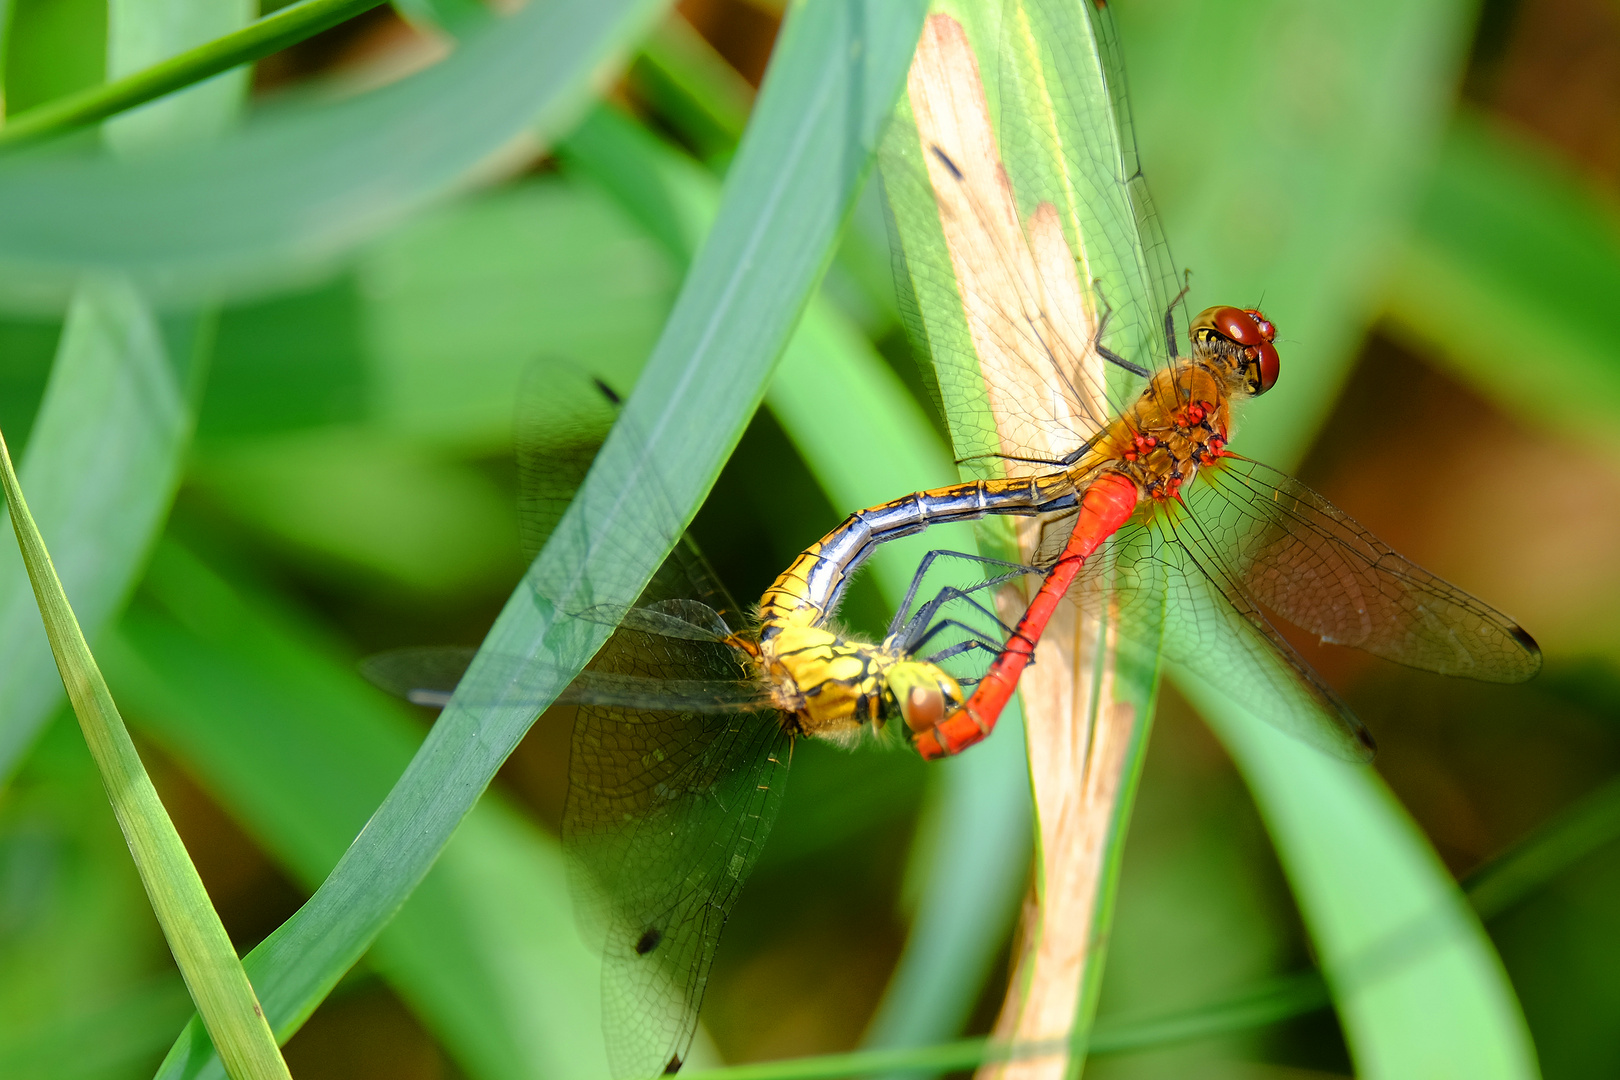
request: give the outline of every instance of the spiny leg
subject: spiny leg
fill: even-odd
[[[1139,495],[1136,484],[1123,474],[1108,472],[1098,477],[1085,491],[1073,533],[1062,556],[1057,560],[1008,642],[964,706],[932,728],[917,735],[914,743],[925,760],[954,754],[982,740],[993,730],[1023,671],[1031,662],[1037,641],[1083,565],[1102,543],[1132,517]]]

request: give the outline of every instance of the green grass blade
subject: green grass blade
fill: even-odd
[[[288,47],[385,2],[381,0],[300,0],[244,27],[182,52],[112,79],[109,83],[81,91],[11,116],[0,130],[0,149],[19,146],[80,128],[195,84]]]
[[[356,960],[427,871],[447,840],[534,718],[533,702],[555,696],[561,673],[581,667],[606,636],[606,628],[558,615],[596,603],[631,603],[679,536],[764,392],[764,384],[828,259],[904,74],[921,15],[920,4],[813,5],[797,10],[784,29],[756,114],[727,182],[718,221],[697,258],[657,348],[573,506],[486,638],[487,650],[518,656],[549,656],[544,675],[491,678],[477,658],[462,685],[489,708],[452,702],[368,826],[309,902],[247,958],[262,985],[264,1006],[279,1034],[289,1034]],[[189,1031],[168,1058],[161,1076],[207,1075],[199,1043]]]
[[[147,775],[73,613],[21,491],[3,440],[0,436],[0,475],[13,525],[61,675],[168,943],[211,1037],[219,1047],[229,1075],[235,1080],[284,1078],[289,1076],[244,970],[179,837]]]
[[[744,132],[753,98],[753,88],[680,14],[672,14],[647,40],[631,71],[648,96],[707,160],[729,155]]]
[[[472,34],[443,62],[381,89],[333,104],[287,106],[210,145],[133,161],[26,154],[0,163],[0,201],[9,207],[0,227],[0,295],[8,305],[57,303],[85,267],[122,271],[153,298],[171,302],[222,297],[298,276],[469,180],[470,174],[519,137],[546,137],[572,118],[593,73],[638,34],[661,6],[659,0],[619,0],[590,4],[541,0]]]
[[[124,597],[169,506],[192,429],[192,402],[211,348],[212,316],[196,314],[159,319],[140,292],[114,275],[98,275],[78,285],[22,472],[27,486],[39,493],[35,511],[44,531],[56,536],[56,563],[78,599],[82,625],[93,638]],[[57,677],[34,625],[24,569],[9,556],[0,556],[0,646],[16,659],[0,680],[0,779],[6,776],[58,699]],[[108,36],[110,69],[136,65],[246,16],[243,8],[207,2],[154,11],[132,0],[124,0]],[[243,86],[218,82],[108,127],[107,137],[121,153],[211,135],[230,123]]]
[[[1384,302],[1398,332],[1431,349],[1500,409],[1563,435],[1594,439],[1607,451],[1620,402],[1620,368],[1615,363],[1610,306],[1620,284],[1619,210],[1612,198],[1480,117],[1464,113],[1449,128],[1412,228],[1387,283]],[[1535,377],[1525,377],[1528,357],[1535,358]]]
[[[1525,1020],[1490,942],[1441,862],[1385,785],[1368,769],[1336,761],[1282,734],[1259,725],[1229,703],[1183,680],[1182,684],[1233,753],[1253,791],[1305,919],[1359,1071],[1369,1075],[1400,1076],[1437,1074],[1513,1078],[1539,1075]]]
[[[302,0],[252,24],[220,36],[171,57],[147,61],[152,66],[139,66],[104,83],[12,115],[0,130],[0,147],[20,146],[85,126],[207,79],[300,42],[378,5],[385,0]],[[220,4],[219,14],[229,10]]]
[[[362,683],[352,663],[319,630],[254,590],[232,581],[171,540],[159,548],[141,594],[103,651],[107,673],[140,730],[180,760],[294,879],[313,890],[327,874],[419,747],[422,732],[401,706]],[[560,849],[496,798],[487,796],[476,806],[427,877],[378,939],[367,958],[470,1076],[483,1080],[530,1076],[588,1077],[604,1073],[595,990],[597,963],[575,934]]]

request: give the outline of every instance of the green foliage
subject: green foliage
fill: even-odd
[[[416,25],[450,27],[459,44],[425,70],[365,91],[332,79],[232,114],[246,77],[208,83],[214,105],[146,109],[98,148],[86,131],[0,160],[0,423],[22,453],[21,480],[71,602],[236,942],[278,1037],[288,1039],[331,994],[395,994],[464,1076],[602,1076],[595,963],[575,934],[553,823],[558,746],[543,721],[485,793],[553,685],[508,687],[510,706],[448,709],[424,737],[421,715],[374,693],[354,672],[361,653],[426,640],[475,643],[497,613],[490,646],[579,666],[600,636],[556,613],[630,598],[689,521],[745,599],[847,511],[953,477],[930,387],[903,353],[870,157],[905,71],[922,5],[796,5],[758,100],[689,24],[657,22],[661,4],[535,1],[514,16],[428,3],[401,5]],[[1194,268],[1192,304],[1262,301],[1286,339],[1284,381],[1246,417],[1240,449],[1282,466],[1303,460],[1375,319],[1527,431],[1557,430],[1606,455],[1616,368],[1605,316],[1620,266],[1612,197],[1451,99],[1471,27],[1463,4],[1175,2],[1118,6],[1143,156],[1178,264]],[[1613,855],[1620,819],[1601,793],[1476,880],[1464,900],[1424,833],[1434,817],[1386,756],[1409,815],[1375,772],[1333,766],[1187,687],[1241,772],[1168,700],[1119,867],[1117,910],[1089,1066],[1100,1076],[1191,1075],[1222,1059],[1270,1058],[1330,1070],[1350,1067],[1331,1024],[1286,1022],[1331,1003],[1358,1073],[1511,1076],[1612,1073]],[[1027,871],[1028,800],[1017,730],[934,771],[897,755],[801,755],[777,832],[724,946],[706,1021],[728,1055],[780,1057],[856,1043],[883,1051],[753,1070],[763,1078],[962,1069],[1000,1051],[950,1039],[1000,998],[996,961]],[[191,1009],[74,727],[18,555],[0,557],[0,1075],[108,1080],[152,1074]],[[517,380],[537,356],[561,356],[634,393],[604,458],[554,543],[520,579],[508,446]],[[118,37],[120,4],[15,0],[4,50],[6,105],[57,132],[107,113],[40,110],[78,93],[108,109],[110,81],[180,51],[179,86],[263,47],[210,28],[151,52]],[[233,842],[262,850],[295,896],[263,926],[239,924],[211,867],[238,858]],[[1577,673],[1498,710],[1525,717],[1611,716],[1618,696],[1602,677]],[[875,624],[925,550],[969,541],[933,535],[883,553],[845,614]],[[221,1075],[194,1022],[158,1074]],[[213,804],[243,831],[223,848],[181,810],[189,796]],[[352,7],[304,1],[277,16],[298,37]],[[1263,42],[1236,65],[1211,56],[1237,25]],[[1606,762],[1603,739],[1579,728],[1562,752]],[[623,67],[629,94],[590,100]]]

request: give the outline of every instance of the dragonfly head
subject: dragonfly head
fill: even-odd
[[[1227,358],[1241,373],[1247,392],[1252,396],[1263,394],[1275,384],[1280,371],[1280,360],[1274,345],[1275,327],[1259,310],[1225,306],[1207,308],[1191,323],[1190,334],[1196,348],[1217,353]]]
[[[885,675],[885,693],[892,712],[897,712],[905,721],[911,732],[920,733],[931,729],[962,706],[965,697],[958,681],[933,664],[919,661],[901,661],[889,668]]]

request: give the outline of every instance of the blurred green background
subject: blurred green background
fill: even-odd
[[[1119,0],[1143,157],[1178,261],[1194,270],[1194,303],[1262,303],[1280,328],[1286,368],[1238,447],[1290,467],[1411,558],[1515,615],[1545,647],[1546,672],[1526,687],[1486,687],[1411,673],[1359,654],[1300,643],[1375,731],[1379,771],[1482,912],[1549,1078],[1620,1073],[1620,604],[1620,367],[1609,318],[1620,290],[1620,5],[1608,0],[1298,6],[1254,0]],[[119,288],[103,284],[66,290],[0,243],[0,428],[20,459],[74,429],[48,408],[112,341],[138,351],[143,326],[181,389],[166,445],[182,466],[171,511],[160,464],[144,528],[44,532],[63,565],[107,563],[92,643],[232,937],[244,953],[299,908],[387,792],[434,718],[376,693],[354,671],[358,657],[399,644],[477,644],[521,572],[510,445],[515,387],[536,356],[563,356],[627,387],[660,334],[771,53],[781,13],[769,0],[690,0],[597,74],[598,99],[575,101],[549,141],[521,134],[408,194],[380,185],[295,222],[302,231],[260,265],[142,277],[161,315],[118,324]],[[574,998],[582,982],[554,842],[565,777],[566,718],[546,717],[524,741],[422,889],[285,1051],[296,1077],[572,1077],[593,1058]],[[0,1077],[104,1078],[149,1076],[190,1011],[72,718],[44,693],[8,689],[0,817]],[[704,1009],[709,1058],[737,1062],[844,1050],[862,1042],[901,954],[937,834],[938,780],[913,757],[799,746],[782,818],[728,929]],[[1125,857],[1099,1029],[1241,996],[1311,966],[1314,952],[1245,782],[1189,705],[1165,690]],[[692,530],[736,597],[754,598],[792,556],[855,507],[834,466],[807,450],[787,389],[790,367],[744,436]],[[239,93],[250,115],[361,98],[439,60],[478,6],[401,0],[259,61]],[[863,195],[813,314],[823,340],[926,438],[928,399],[893,305],[880,190]],[[95,0],[11,0],[4,54],[5,111],[12,116],[150,62],[112,47],[132,6]],[[1349,1075],[1352,1062],[1331,1009],[1317,1008],[1278,1022],[1094,1056],[1099,1077]],[[983,928],[993,960],[955,972],[971,1032],[988,1030],[1005,983],[1009,910]],[[76,482],[71,459],[29,496],[72,510],[108,493]],[[861,580],[842,614],[854,628],[879,633],[887,618],[883,590]],[[838,448],[847,474],[874,445],[854,430]],[[244,206],[292,196],[243,179]],[[0,642],[36,634],[11,608]]]

